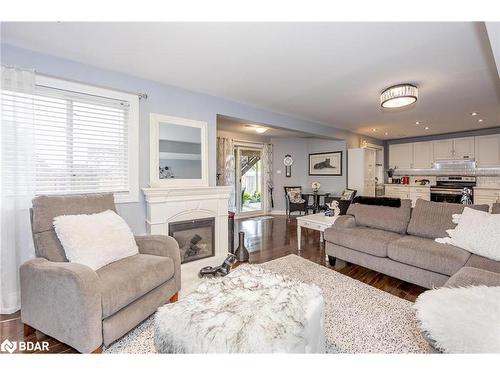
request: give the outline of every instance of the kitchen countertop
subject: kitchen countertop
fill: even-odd
[[[493,186],[489,185],[491,186],[477,186],[473,187],[473,189],[477,189],[492,190],[500,190],[500,186]]]
[[[402,184],[388,183],[383,184],[386,186],[393,186],[406,187],[410,187],[427,188],[425,187],[430,188],[431,185],[427,185],[413,184]]]

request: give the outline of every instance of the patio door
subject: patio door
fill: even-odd
[[[239,145],[235,145],[236,191],[236,203],[237,211],[241,216],[258,214],[263,213],[264,209],[263,174],[262,148]]]

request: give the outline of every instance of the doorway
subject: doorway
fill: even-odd
[[[239,145],[235,145],[235,152],[236,198],[236,206],[238,214],[245,215],[253,215],[263,213],[264,209],[263,178],[262,148]]]

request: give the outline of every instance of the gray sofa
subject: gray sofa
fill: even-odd
[[[402,280],[428,288],[444,286],[482,284],[487,285],[500,285],[500,262],[488,259],[451,245],[437,243],[433,239],[447,236],[446,230],[454,228],[452,221],[452,214],[463,212],[464,205],[432,202],[419,199],[412,210],[410,200],[401,200],[401,206],[397,208],[358,204],[351,204],[346,215],[338,218],[333,226],[325,231],[325,248],[331,264],[338,259],[363,266]],[[488,210],[488,205],[471,205],[472,208],[484,211]],[[494,204],[493,213],[500,213],[500,204]]]
[[[85,265],[69,262],[53,228],[53,218],[60,215],[99,213],[108,209],[116,211],[112,194],[91,194],[87,195],[43,196],[33,199],[32,220],[32,228],[36,257],[23,264],[20,269],[21,293],[21,319],[25,326],[25,335],[36,329],[84,353],[100,351],[103,344],[107,346],[125,334],[153,313],[160,306],[175,299],[180,288],[180,251],[177,243],[172,237],[155,235],[136,236],[139,254],[122,259],[107,265],[95,271]]]

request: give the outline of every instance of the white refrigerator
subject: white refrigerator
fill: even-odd
[[[369,148],[355,148],[351,149],[348,149],[348,167],[347,184],[349,189],[357,190],[356,196],[371,196],[375,197],[377,178],[376,164],[377,160],[377,151]]]

